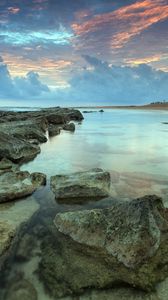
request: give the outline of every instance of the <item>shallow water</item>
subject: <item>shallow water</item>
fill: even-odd
[[[34,240],[28,261],[19,261],[17,257],[17,251],[23,247],[19,242],[11,260],[9,269],[3,287],[3,292],[12,291],[15,280],[22,283],[24,279],[33,284],[36,289],[39,300],[55,300],[49,296],[35,271],[38,270],[38,265],[41,258],[41,253],[40,244],[49,236],[53,237],[49,229],[54,227],[53,220],[57,212],[87,208],[110,206],[110,200],[87,204],[85,206],[60,204],[55,201],[54,196],[49,189],[49,179],[52,175],[86,170],[92,168],[99,167],[111,171],[112,181],[112,186],[111,193],[113,197],[128,199],[145,195],[151,193],[156,193],[167,197],[168,193],[168,178],[167,174],[168,166],[168,125],[161,122],[168,122],[168,112],[162,111],[122,110],[112,110],[108,109],[103,113],[96,112],[94,113],[84,114],[85,119],[81,124],[76,123],[76,130],[74,133],[62,131],[60,135],[49,139],[47,143],[41,145],[41,154],[33,161],[22,166],[22,170],[27,170],[31,172],[37,171],[46,173],[48,177],[48,186],[34,194],[36,201],[40,204],[40,208],[22,234],[20,241],[24,241],[28,236]],[[3,299],[11,300],[9,294]],[[129,294],[122,299],[131,299]],[[93,299],[89,297],[85,299]]]
[[[94,167],[100,167],[104,169],[122,172],[143,172],[167,175],[168,165],[168,125],[161,123],[168,121],[168,112],[164,111],[121,110],[112,110],[108,109],[103,113],[94,113],[84,114],[85,120],[80,124],[76,124],[76,130],[74,133],[63,131],[60,135],[50,139],[47,143],[41,145],[41,153],[34,161],[24,165],[22,169],[26,169],[30,171],[40,171],[45,173],[49,176],[61,173],[70,173],[76,171],[85,170]]]

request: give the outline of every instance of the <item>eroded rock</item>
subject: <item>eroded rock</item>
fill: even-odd
[[[30,174],[29,172],[25,171],[18,171],[16,172],[7,172],[0,175],[0,203],[10,201],[16,199],[22,198],[26,196],[30,195],[39,187],[46,184],[46,175],[41,173],[36,173]]]
[[[67,131],[73,131],[71,132],[75,131],[75,124],[71,122],[72,123],[68,123],[63,126],[63,129]]]
[[[40,267],[41,273],[41,277],[52,295],[59,297],[73,293],[80,293],[87,288],[99,288],[114,287],[119,283],[126,283],[133,287],[137,287],[148,291],[154,288],[157,282],[161,281],[168,276],[168,221],[167,209],[164,208],[161,199],[153,195],[126,202],[116,202],[109,208],[60,213],[56,215],[55,222],[56,227],[55,246],[53,251],[54,243],[51,248],[48,242],[43,244],[43,255]],[[65,280],[60,281],[61,277]]]
[[[26,141],[18,139],[19,138],[14,137],[11,135],[1,132],[0,133],[0,158],[6,158],[16,163],[20,163],[25,162],[34,158],[40,153],[40,147],[37,145],[33,145]]]
[[[69,201],[76,202],[76,203],[90,200],[95,199],[99,199],[105,197],[109,195],[110,183],[110,173],[106,172],[101,169],[93,169],[83,172],[78,172],[68,175],[57,175],[51,177],[51,188],[54,193],[57,200]]]

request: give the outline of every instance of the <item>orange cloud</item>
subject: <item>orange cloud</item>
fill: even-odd
[[[126,59],[125,62],[132,65],[146,64],[155,62],[159,62],[162,59],[163,55],[161,54],[157,54],[155,55],[142,58]]]
[[[72,61],[66,60],[56,60],[44,58],[41,58],[35,61],[34,61],[30,59],[26,59],[21,56],[15,57],[15,59],[12,55],[8,54],[4,54],[3,57],[4,63],[8,65],[9,70],[12,76],[25,76],[28,72],[33,70],[34,71],[39,73],[41,77],[48,77],[54,82],[64,81],[65,74],[70,66],[72,65]]]
[[[111,12],[98,15],[95,16],[91,19],[80,24],[76,23],[72,24],[72,28],[77,36],[82,36],[94,32],[105,30],[111,31],[111,47],[115,49],[122,48],[129,40],[154,24],[160,21],[162,21],[168,18],[168,6],[167,1],[163,0],[145,0],[143,1],[139,1],[133,4],[125,6],[117,10]]]

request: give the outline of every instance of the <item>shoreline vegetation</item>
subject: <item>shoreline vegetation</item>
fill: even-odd
[[[69,174],[52,176],[48,182],[45,174],[36,172],[31,174],[26,171],[20,171],[20,165],[35,158],[41,151],[40,144],[47,142],[50,138],[59,134],[62,130],[75,131],[75,122],[81,123],[84,118],[81,112],[75,109],[57,107],[32,111],[19,112],[9,111],[0,111],[0,229],[1,236],[0,243],[0,296],[2,300],[40,299],[38,287],[39,282],[51,299],[63,299],[98,300],[107,299],[144,300],[167,299],[163,289],[167,286],[168,270],[168,211],[161,198],[156,195],[147,195],[134,199],[117,199],[111,196],[112,183],[117,176],[113,178],[110,172],[97,168],[86,171]],[[147,108],[163,109],[167,104],[150,104]],[[26,269],[22,268],[24,264],[29,268],[31,264],[32,272],[27,278]],[[36,201],[35,190],[38,196],[39,201]],[[119,106],[106,108],[122,108]],[[129,108],[140,108],[135,106]]]
[[[160,103],[154,103],[143,105],[124,105],[126,106],[122,105],[100,106],[89,106],[75,107],[78,109],[86,109],[84,108],[93,109],[135,109],[139,110],[137,109],[144,110],[168,110],[168,105],[167,101],[166,103],[162,103],[158,102]]]

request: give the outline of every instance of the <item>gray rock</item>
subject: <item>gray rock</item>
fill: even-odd
[[[91,287],[96,289],[114,287],[119,283],[126,283],[133,287],[137,287],[148,291],[154,288],[157,282],[161,281],[168,276],[168,211],[163,207],[161,199],[153,195],[133,200],[133,201],[114,203],[111,208],[87,210],[62,213],[57,214],[54,222],[56,226],[55,244],[55,248],[50,247],[48,241],[43,246],[41,266],[40,264],[41,277],[53,296],[62,296],[74,293],[80,293]],[[60,281],[61,277],[65,280]]]
[[[45,185],[46,183],[46,176],[43,174],[39,173],[35,173],[31,174],[28,172],[16,171],[18,172],[7,172],[3,174],[1,174],[0,179],[0,203],[1,203],[21,198],[30,195],[41,185]]]
[[[35,139],[41,143],[48,141],[45,135],[45,131],[44,131],[47,126],[47,120],[43,118],[35,120],[33,119],[32,119],[20,121],[13,121],[7,122],[0,124],[0,131],[4,132],[16,138],[28,141],[34,139]]]
[[[49,136],[52,137],[60,134],[60,126],[55,126],[57,125],[50,124],[48,130]]]
[[[106,172],[101,169],[93,169],[83,172],[78,172],[68,175],[60,175],[52,176],[50,182],[52,191],[53,191],[57,200],[71,201],[77,203],[90,200],[97,200],[101,198],[105,197],[109,195],[110,185],[110,173]]]
[[[22,140],[21,140],[10,135],[2,132],[0,132],[0,158],[7,158],[16,163],[22,163],[30,160],[36,157],[36,155],[40,153],[40,147],[35,145],[33,145],[26,141]]]
[[[64,130],[69,131],[75,131],[75,124],[73,123],[68,123],[64,125],[63,128]]]

